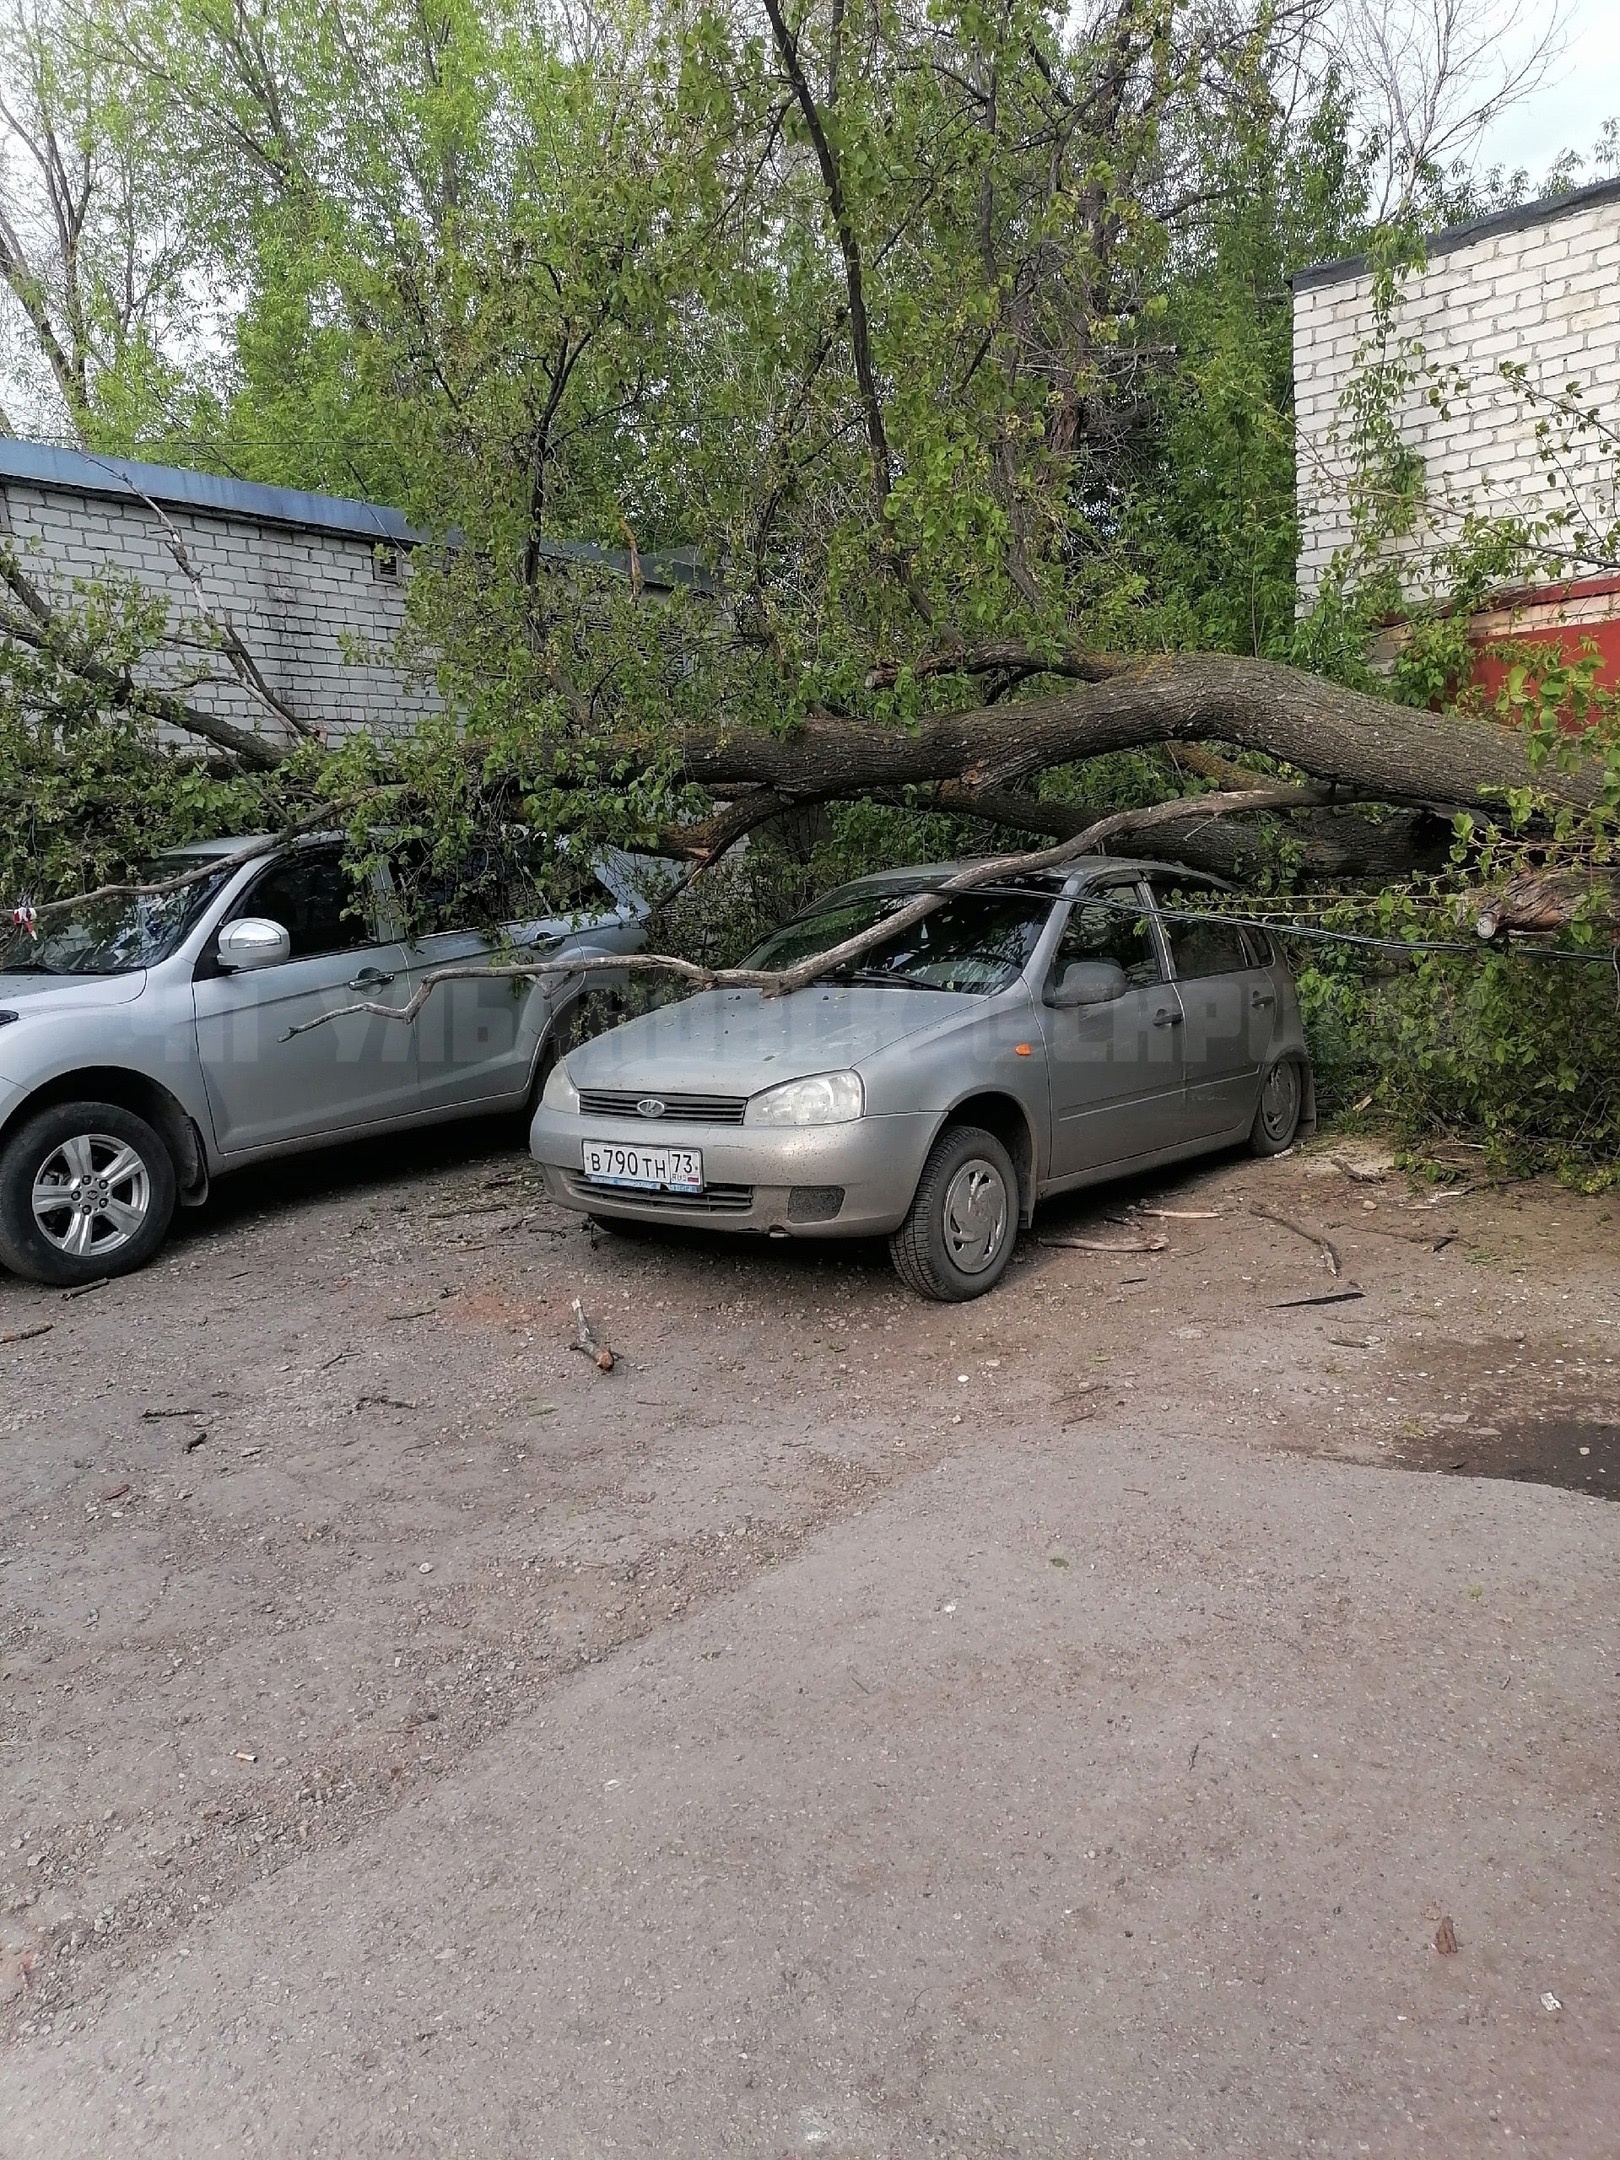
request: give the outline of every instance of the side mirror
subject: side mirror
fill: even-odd
[[[1065,1009],[1092,1006],[1112,1002],[1123,996],[1129,986],[1123,969],[1114,961],[1082,961],[1070,961],[1059,979],[1048,988],[1044,1001],[1050,1008]]]
[[[291,943],[288,931],[281,924],[266,918],[243,917],[231,922],[221,930],[218,941],[218,964],[226,972],[251,971],[285,963],[291,958]]]

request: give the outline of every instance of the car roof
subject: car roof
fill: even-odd
[[[981,891],[1016,892],[1056,899],[1074,883],[1088,885],[1125,875],[1173,874],[1196,879],[1199,883],[1227,889],[1224,881],[1205,872],[1193,871],[1173,862],[1096,854],[1044,870],[1012,874],[990,886],[974,888]],[[838,898],[863,891],[929,891],[964,869],[992,862],[994,857],[980,857],[948,862],[907,866],[867,875],[836,888]]]
[[[247,848],[272,844],[276,836],[269,834],[252,834],[206,839],[185,843],[160,851],[161,860],[190,860],[228,858]]]

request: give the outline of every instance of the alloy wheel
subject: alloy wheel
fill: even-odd
[[[152,1201],[152,1184],[147,1164],[129,1143],[104,1133],[76,1134],[53,1147],[35,1174],[31,1196],[33,1217],[40,1234],[60,1252],[77,1258],[109,1256],[127,1245],[144,1227]]]

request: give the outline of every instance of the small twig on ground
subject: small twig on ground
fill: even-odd
[[[433,1315],[441,1308],[437,1303],[425,1308],[417,1308],[386,1314],[385,1319],[390,1322],[399,1322],[412,1321]]]
[[[1421,1230],[1409,1231],[1396,1227],[1364,1220],[1353,1224],[1333,1226],[1369,1232],[1396,1239],[1430,1251],[1439,1251],[1457,1240],[1459,1233],[1452,1231],[1436,1234]]]
[[[615,1357],[611,1348],[598,1340],[585,1313],[581,1299],[575,1296],[572,1304],[576,1333],[572,1347],[591,1358],[600,1371],[608,1374],[614,1369]]]
[[[1324,1256],[1330,1273],[1336,1277],[1342,1276],[1342,1265],[1338,1249],[1325,1235],[1313,1231],[1260,1202],[1250,1202],[1251,1213],[1268,1220],[1317,1246]]]
[[[1209,1210],[1156,1208],[1144,1206],[1136,1211],[1142,1216],[1154,1219],[1185,1220],[1209,1220],[1220,1219],[1222,1211],[1214,1209]]]
[[[41,1336],[54,1328],[55,1322],[43,1322],[19,1329],[0,1334],[0,1345],[9,1345],[19,1343]]]
[[[89,1294],[107,1286],[111,1279],[105,1277],[68,1289],[62,1293],[65,1300],[71,1300]]]
[[[140,1413],[143,1422],[175,1418],[196,1419],[204,1415],[201,1411],[191,1408],[146,1407]]]
[[[1396,1203],[1402,1208],[1411,1211],[1426,1211],[1444,1202],[1462,1198],[1480,1189],[1471,1183],[1441,1190],[1428,1199],[1403,1201]]]
[[[1146,1252],[1159,1252],[1168,1249],[1168,1240],[1162,1236],[1155,1235],[1142,1239],[1120,1242],[1103,1241],[1074,1237],[1046,1237],[1037,1241],[1045,1247],[1071,1249],[1090,1253],[1108,1255],[1130,1255]]]
[[[1279,1310],[1330,1305],[1358,1300],[1366,1294],[1360,1287],[1351,1284],[1339,1290],[1282,1301],[1274,1308]]]

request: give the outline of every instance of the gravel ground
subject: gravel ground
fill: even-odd
[[[147,1273],[76,1299],[0,1280],[0,2154],[783,2156],[1526,2154],[1609,2160],[1620,2147],[1620,1936],[1613,1793],[1620,1457],[1617,1205],[1533,1185],[1437,1201],[1332,1142],[1264,1166],[1239,1157],[1048,1210],[999,1293],[966,1309],[912,1301],[876,1251],[597,1237],[540,1196],[525,1158],[484,1133],[281,1168],[228,1186]],[[610,1375],[570,1348],[576,1295],[618,1358]],[[1095,1254],[1060,1238],[1165,1247]]]

